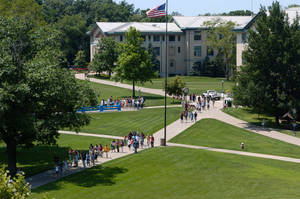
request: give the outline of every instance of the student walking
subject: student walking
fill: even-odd
[[[194,115],[194,119],[196,123],[197,121],[197,111],[195,111]]]
[[[154,136],[152,134],[150,138],[151,145],[152,149],[154,146]]]
[[[104,152],[106,153],[106,158],[108,158],[108,156],[109,148],[107,144],[106,144],[104,148]]]
[[[181,123],[183,123],[184,113],[182,111],[180,115]]]

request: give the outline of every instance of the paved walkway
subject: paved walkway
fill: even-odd
[[[211,109],[207,111],[202,111],[199,115],[199,120],[205,118],[214,118],[232,125],[266,136],[286,142],[300,146],[300,139],[295,137],[283,134],[275,131],[271,129],[264,129],[251,125],[246,122],[230,116],[224,113],[220,109],[222,106],[222,102],[220,101],[215,103],[215,107],[211,107]],[[256,157],[272,159],[291,162],[300,163],[300,159],[270,155],[231,150],[197,146],[178,144],[171,143],[167,142],[168,146],[173,146],[191,148],[234,154]],[[36,175],[31,177],[26,180],[31,184],[32,188],[35,188],[54,181],[55,181],[61,178],[54,175],[54,169]],[[178,120],[167,126],[167,141],[168,141],[188,128],[194,124],[193,122],[182,122]],[[128,151],[128,147],[124,147],[124,152],[120,153],[116,153],[110,152],[109,158],[100,158],[96,165],[115,159],[120,158],[133,153],[132,151]],[[122,138],[118,136],[100,135],[82,133],[78,133],[66,131],[59,131],[60,133],[76,135],[83,136],[90,136],[107,138],[118,139]],[[113,82],[109,81],[90,78],[90,81],[124,88],[131,89],[130,85]],[[164,95],[164,91],[158,89],[154,89],[144,88],[140,87],[141,91],[144,92],[160,95]],[[154,134],[155,140],[155,146],[160,145],[160,139],[163,138],[164,130],[163,128]],[[78,168],[71,168],[64,173],[61,177],[62,177],[85,170],[80,164]],[[80,79],[84,79],[84,74],[77,74],[76,78]]]
[[[97,83],[109,85],[132,90],[132,85],[107,80],[103,80],[94,78],[89,78],[89,81]],[[142,93],[143,92],[152,94],[164,96],[165,94],[165,92],[163,90],[159,89],[154,89],[142,87],[137,86],[135,87],[137,90],[140,89]],[[85,80],[85,78],[84,74],[80,73],[81,74],[75,74],[75,77],[78,79]]]
[[[231,150],[227,149],[223,149],[208,147],[199,146],[182,144],[173,143],[169,143],[168,141],[167,145],[170,146],[181,147],[195,149],[205,150],[209,151],[220,152],[224,153],[241,155],[246,156],[262,158],[269,159],[278,160],[283,161],[296,163],[300,163],[300,159],[293,158],[287,157],[279,156],[264,154],[256,153],[241,151]]]

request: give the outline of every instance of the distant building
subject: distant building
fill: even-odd
[[[198,16],[194,17],[178,16],[173,16],[173,22],[168,24],[168,35],[165,39],[165,23],[151,23],[129,22],[122,23],[120,22],[97,22],[90,34],[90,47],[91,61],[97,49],[98,40],[102,38],[102,37],[111,36],[117,41],[121,42],[125,41],[125,32],[132,26],[141,32],[141,34],[145,41],[143,47],[147,48],[150,42],[154,50],[160,63],[160,76],[164,76],[165,68],[165,59],[166,53],[165,44],[166,38],[168,41],[168,75],[190,75],[192,67],[195,62],[203,62],[206,56],[212,57],[216,57],[216,52],[210,49],[210,48],[206,43],[206,38],[207,36],[205,30],[208,28],[203,25],[205,21],[211,21],[218,18],[226,22],[231,21],[238,25],[236,25],[233,31],[237,32],[236,43],[237,47],[236,52],[236,65],[240,67],[243,63],[242,54],[246,47],[247,33],[249,29],[254,27],[253,24],[259,15],[254,16]],[[300,13],[300,7],[292,8],[286,10],[291,22],[295,19],[298,13]]]

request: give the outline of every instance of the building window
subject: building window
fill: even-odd
[[[160,47],[154,47],[153,50],[154,55],[159,56],[160,56]]]
[[[222,39],[223,38],[222,34],[219,34],[219,39]]]
[[[195,31],[194,34],[194,40],[197,41],[201,40],[201,32],[199,31]]]
[[[164,43],[165,40],[165,36],[162,36],[162,40]]]
[[[247,39],[247,37],[246,33],[242,33],[242,42],[245,43]]]
[[[120,39],[121,43],[123,40],[123,36],[121,34]]]
[[[160,36],[159,35],[155,35],[153,38],[154,43],[155,42],[159,42],[160,40]]]
[[[178,53],[181,53],[181,49],[182,48],[178,47]]]
[[[211,47],[207,46],[207,56],[214,56],[214,51]]]
[[[170,43],[171,42],[175,41],[175,35],[170,35],[169,38]]]
[[[149,34],[148,39],[151,43],[151,36]]]
[[[194,46],[194,56],[199,57],[201,57],[202,51],[201,46]]]
[[[144,35],[140,36],[142,37],[145,42],[146,40],[146,36]]]
[[[178,41],[181,41],[181,36],[178,36]]]
[[[169,47],[169,56],[175,56],[175,48],[173,47]]]
[[[169,67],[170,66],[171,67],[175,67],[175,62],[176,61],[172,60],[171,59]]]

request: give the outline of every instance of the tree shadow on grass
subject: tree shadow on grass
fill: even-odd
[[[54,155],[57,155],[61,160],[65,160],[67,158],[68,152],[68,148],[66,147],[62,147],[43,145],[39,145],[31,148],[18,147],[17,150],[17,167],[22,169],[21,170],[25,172],[25,176],[28,177],[47,170],[55,168],[54,167]],[[7,164],[7,158],[6,147],[1,145],[0,150],[0,165],[4,164],[6,168]]]
[[[84,171],[61,179],[60,181],[48,184],[38,188],[38,189],[33,190],[34,193],[41,193],[50,191],[54,190],[58,190],[63,188],[62,184],[60,182],[68,183],[73,184],[77,186],[88,188],[100,185],[107,186],[111,186],[115,184],[116,184],[115,177],[119,174],[121,174],[127,172],[128,170],[124,168],[116,167],[103,167],[101,165],[88,169]]]

